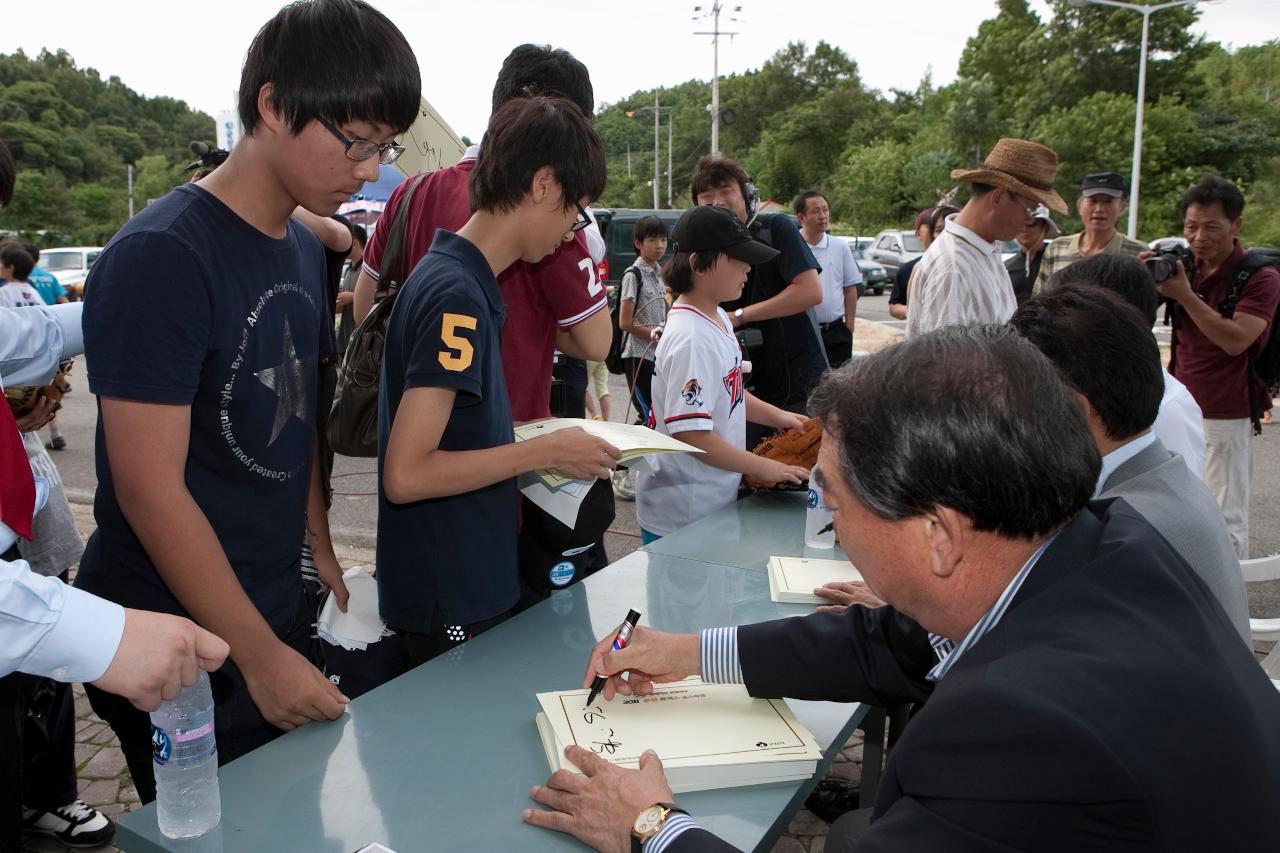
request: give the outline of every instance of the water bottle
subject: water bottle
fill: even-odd
[[[805,532],[805,546],[814,549],[833,549],[835,544],[835,533],[832,527],[832,514],[823,501],[821,493],[811,485],[808,491]]]
[[[157,818],[160,832],[167,837],[175,839],[196,837],[204,834],[219,824],[221,810],[217,773],[217,754],[214,726],[214,705],[208,675],[201,670],[198,682],[184,688],[176,699],[163,702],[159,709],[151,713],[153,764],[157,793]]]

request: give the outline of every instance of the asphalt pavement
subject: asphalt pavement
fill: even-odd
[[[91,504],[97,481],[93,448],[97,411],[94,398],[88,394],[83,358],[79,360],[71,377],[73,392],[66,397],[58,419],[68,447],[51,454],[61,473],[70,501]],[[359,548],[372,548],[376,534],[376,460],[336,457],[333,477],[334,497],[329,523],[335,540]],[[1280,424],[1264,426],[1263,435],[1256,439],[1251,516],[1251,547],[1254,557],[1280,552]],[[640,547],[639,532],[632,503],[618,501],[617,516],[605,541],[610,560],[615,560]],[[1253,617],[1280,617],[1280,581],[1250,585],[1250,612]],[[887,295],[859,298],[859,319],[874,320],[887,317]],[[611,376],[611,420],[623,420],[627,396],[623,377]]]

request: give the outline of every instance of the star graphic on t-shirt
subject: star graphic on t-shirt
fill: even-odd
[[[303,360],[298,356],[289,322],[286,317],[283,340],[283,360],[281,364],[261,370],[254,374],[261,383],[275,392],[278,399],[268,446],[275,443],[291,415],[306,423],[309,411],[305,368],[313,359]]]

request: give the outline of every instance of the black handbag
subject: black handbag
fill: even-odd
[[[408,189],[397,208],[382,261],[379,293],[384,295],[350,337],[338,371],[333,403],[328,416],[327,431],[330,447],[336,452],[351,457],[376,457],[378,448],[378,392],[386,334],[397,293],[411,268],[406,269],[404,254],[405,234],[411,200],[424,175],[418,175]]]

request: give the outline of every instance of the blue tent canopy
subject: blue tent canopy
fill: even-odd
[[[367,200],[385,202],[396,187],[405,180],[405,176],[393,166],[381,164],[379,177],[376,181],[366,182],[361,192],[350,197],[350,201]]]

